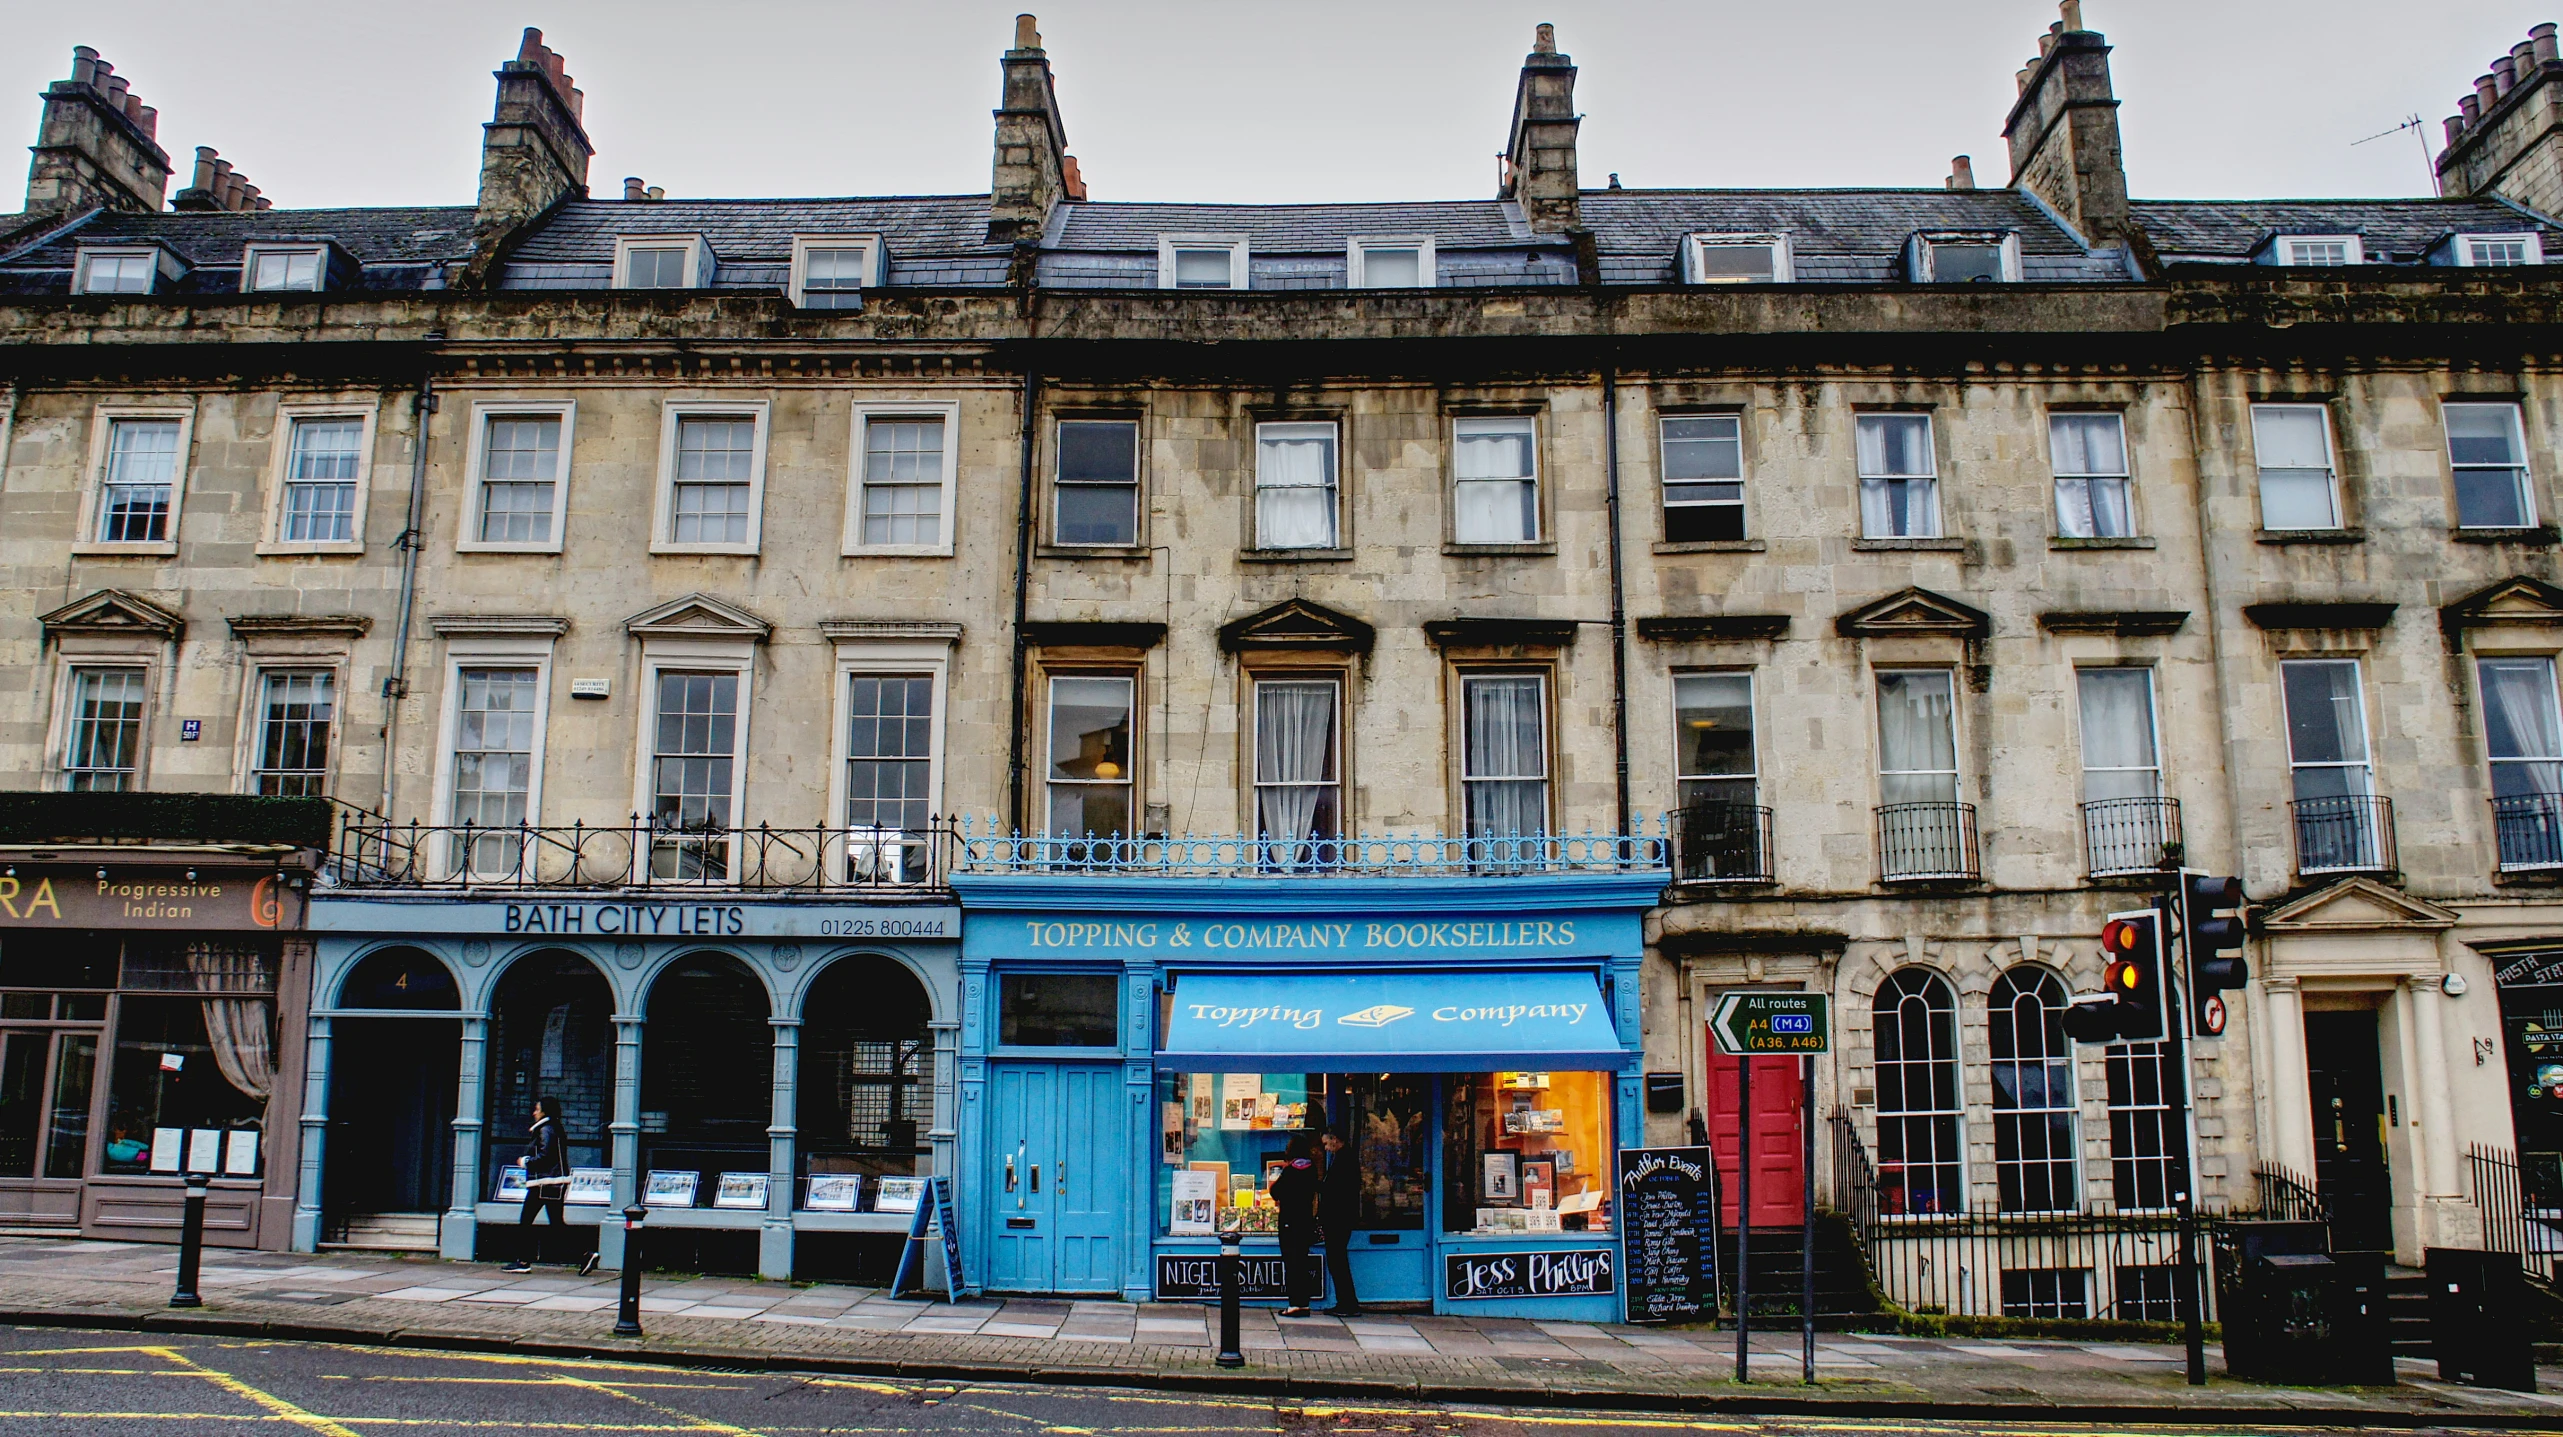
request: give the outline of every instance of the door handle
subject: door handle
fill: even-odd
[[[1030,1166],[1030,1192],[1038,1194],[1041,1190],[1040,1165],[1036,1163]]]
[[[1017,1187],[1017,1173],[1015,1159],[1011,1156],[1006,1160],[1004,1190],[1009,1193],[1015,1192]]]
[[[1065,1160],[1061,1160],[1057,1165],[1057,1170],[1054,1176],[1054,1195],[1064,1196],[1067,1192],[1067,1178],[1068,1166]]]

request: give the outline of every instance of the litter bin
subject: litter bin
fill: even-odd
[[[2425,1254],[2432,1341],[2440,1378],[2453,1383],[2535,1393],[2536,1377],[2524,1277],[2515,1256],[2470,1249],[2429,1248]]]
[[[2297,1385],[2391,1385],[2394,1381],[2380,1254],[2329,1254],[2327,1228],[2319,1223],[2243,1223],[2230,1225],[2219,1246],[2218,1290],[2228,1373],[2237,1378]]]

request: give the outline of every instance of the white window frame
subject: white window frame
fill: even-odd
[[[1158,288],[1171,290],[1179,288],[1176,275],[1176,254],[1178,250],[1213,249],[1226,248],[1231,254],[1229,290],[1249,289],[1250,237],[1241,233],[1165,233],[1158,236],[1159,260]]]
[[[1746,782],[1752,788],[1751,806],[1764,807],[1759,745],[1763,727],[1760,720],[1758,672],[1753,669],[1688,669],[1673,671],[1668,693],[1673,749],[1671,767],[1674,779],[1674,807],[1680,809],[1690,807],[1683,799],[1682,786],[1688,783]],[[1741,774],[1692,774],[1685,772],[1681,727],[1683,710],[1680,695],[1683,681],[1699,679],[1741,679],[1746,687],[1746,710],[1751,727],[1750,768]]]
[[[827,803],[822,827],[845,830],[836,846],[862,845],[848,826],[851,680],[863,675],[926,675],[931,681],[932,716],[929,724],[928,769],[929,815],[938,817],[948,812],[945,800],[949,678],[953,640],[840,639],[835,641]],[[850,857],[841,851],[828,854],[825,883],[846,881]]]
[[[158,293],[162,280],[170,278],[167,252],[155,246],[106,246],[84,247],[77,250],[72,292],[76,295],[97,295],[113,297]],[[108,258],[119,259],[144,258],[149,266],[149,282],[142,291],[92,291],[89,287],[93,260]]]
[[[2133,456],[2127,442],[2125,416],[2122,410],[2052,410],[2047,414],[2051,479],[2051,515],[2057,537],[2083,537],[2118,539],[2136,537],[2140,530],[2134,513]],[[2122,467],[2116,474],[2093,471],[2068,474],[2057,462],[2054,425],[2058,419],[2087,419],[2106,417],[2117,426]],[[2114,480],[2123,486],[2127,533],[2110,536],[2099,532],[2101,507],[2090,499],[2090,483]],[[2065,534],[2064,484],[2069,480],[2084,480],[2084,505],[2092,533],[2082,536]]]
[[[2334,266],[2313,264],[2298,257],[2298,245],[2338,243],[2344,246],[2344,265],[2352,266],[2365,264],[2362,239],[2357,234],[2282,234],[2273,240],[2274,262],[2283,267],[2306,267],[2329,268]]]
[[[1338,840],[1353,829],[1347,809],[1348,771],[1346,673],[1341,669],[1318,665],[1279,665],[1246,670],[1244,677],[1247,702],[1242,716],[1245,801],[1244,830],[1260,841],[1269,840],[1262,827],[1262,795],[1266,789],[1313,788],[1331,789],[1334,805],[1334,832],[1320,841]],[[1335,775],[1331,780],[1301,783],[1262,779],[1260,706],[1263,687],[1269,684],[1327,685],[1332,692],[1329,764]],[[1283,861],[1292,861],[1304,845],[1290,835],[1270,836]]]
[[[90,454],[76,542],[70,548],[74,555],[174,556],[178,551],[188,480],[192,466],[192,427],[195,410],[193,404],[128,404],[102,403],[92,410]],[[97,539],[104,501],[111,436],[117,421],[174,421],[178,424],[166,538],[155,541],[106,541]]]
[[[323,796],[335,796],[338,765],[344,741],[347,712],[346,672],[343,657],[333,655],[305,657],[253,653],[246,666],[247,683],[243,685],[235,791],[245,795],[257,795],[266,716],[265,689],[270,675],[326,674],[331,682],[332,714],[326,752],[320,770]]]
[[[1348,287],[1357,289],[1372,288],[1430,288],[1438,285],[1435,237],[1428,235],[1364,235],[1349,237],[1347,243],[1347,265]],[[1415,249],[1418,253],[1419,280],[1415,286],[1391,286],[1374,284],[1367,275],[1367,250],[1374,249]]]
[[[1274,420],[1257,422],[1254,427],[1255,470],[1252,486],[1253,504],[1249,517],[1251,538],[1250,551],[1261,553],[1329,553],[1344,548],[1343,479],[1343,426],[1339,420]],[[1330,430],[1329,473],[1324,489],[1328,503],[1328,541],[1322,545],[1277,546],[1268,542],[1261,525],[1261,500],[1265,490],[1261,463],[1266,430],[1317,429]]]
[[[1893,806],[1887,796],[1886,780],[1898,777],[1949,777],[1950,800],[1897,800],[1893,803],[1950,802],[1966,806],[1970,801],[1966,772],[1966,736],[1962,724],[1962,691],[1954,666],[1926,664],[1880,665],[1870,675],[1871,736],[1874,748],[1875,807]],[[1943,678],[1950,701],[1949,724],[1953,767],[1947,770],[1929,769],[1890,770],[1885,767],[1883,680],[1903,675],[1934,675]]]
[[[458,733],[461,690],[460,673],[465,668],[513,668],[534,670],[536,697],[525,809],[527,825],[541,825],[555,646],[554,636],[531,637],[457,637],[447,640],[441,671],[443,685],[431,797],[432,827],[444,828],[453,825],[454,744]],[[450,851],[440,843],[429,865],[442,875],[457,867]]]
[[[2337,445],[2329,402],[2274,400],[2249,405],[2254,451],[2255,502],[2262,530],[2278,532],[2313,532],[2341,530],[2347,527]],[[2267,467],[2260,462],[2257,417],[2263,410],[2313,410],[2321,415],[2332,520],[2330,524],[2311,528],[2301,526],[2273,527],[2268,521],[2263,475]]]
[[[1547,496],[1542,452],[1542,429],[1537,415],[1496,415],[1454,415],[1448,431],[1451,456],[1447,489],[1450,518],[1450,543],[1461,546],[1506,549],[1549,542],[1546,514]],[[1491,432],[1509,429],[1527,430],[1530,473],[1525,477],[1532,487],[1531,532],[1519,540],[1469,538],[1460,533],[1460,485],[1471,482],[1520,483],[1520,478],[1482,481],[1464,480],[1457,473],[1461,437],[1472,430]]]
[[[2542,252],[2541,236],[2536,230],[2518,232],[2494,233],[2467,233],[2454,236],[2453,257],[2459,267],[2496,267],[2476,257],[2474,246],[2479,242],[2524,242],[2524,264],[2540,265],[2545,262]]]
[[[863,251],[861,288],[867,290],[885,284],[886,278],[882,240],[878,234],[852,235],[794,235],[788,293],[795,307],[803,306],[809,254],[811,250],[858,249]]]
[[[1990,243],[1998,246],[2001,271],[1999,283],[2019,283],[2022,275],[2020,243],[2017,232],[2007,231],[1997,234],[1991,231],[1940,231],[1923,233],[1917,237],[1921,273],[1918,282],[1938,283],[1936,251],[1942,245],[1978,246]]]
[[[655,513],[650,550],[653,554],[755,554],[759,551],[768,454],[770,401],[685,399],[664,401],[655,492]],[[753,432],[746,536],[743,541],[681,542],[672,537],[675,514],[674,497],[680,421],[687,418],[747,418],[753,422]]]
[[[2540,509],[2536,501],[2534,472],[2530,463],[2524,427],[2523,405],[2516,400],[2499,398],[2471,399],[2452,395],[2441,403],[2443,440],[2447,444],[2452,482],[2460,470],[2477,470],[2503,467],[2486,465],[2459,465],[2454,458],[2452,429],[2448,425],[2446,411],[2456,408],[2487,408],[2503,410],[2507,415],[2517,463],[2510,467],[2516,469],[2523,517],[2518,525],[2467,525],[2463,511],[2461,492],[2451,487],[2451,506],[2455,513],[2456,528],[2499,531],[2516,528],[2535,528],[2540,522]]]
[[[2152,664],[2089,663],[2074,667],[2080,786],[2077,804],[2094,801],[2090,795],[2090,776],[2096,773],[2116,774],[2137,773],[2150,775],[2150,797],[2158,799],[2165,796],[2162,732],[2160,725],[2160,677]],[[2084,675],[2096,672],[2136,672],[2145,675],[2147,706],[2148,740],[2153,752],[2153,764],[2143,767],[2095,767],[2091,762],[2090,732],[2085,728],[2081,692]]]
[[[2080,1211],[2086,1183],[2079,1077],[2081,1045],[2063,1033],[2062,1055],[2045,1054],[2033,1059],[2021,1057],[2016,1005],[1995,1007],[1992,994],[2007,978],[2017,987],[2028,986],[2040,997],[2040,1046],[2044,1046],[2046,1014],[2070,1011],[2073,990],[2063,974],[2041,963],[2014,963],[1997,974],[1985,997],[1987,1020],[1985,1071],[1989,1077],[1998,1064],[2009,1064],[2014,1071],[2015,1106],[2002,1106],[2000,1083],[1989,1084],[1994,1098],[1989,1110],[1996,1210],[2007,1213],[2036,1214]],[[2007,1169],[2026,1193],[2028,1172],[2042,1168],[2065,1177],[2062,1203],[2012,1206],[2002,1202],[2002,1181]],[[2021,1086],[2016,1080],[2020,1069],[2051,1064],[2063,1070],[2063,1092],[2061,1099],[2050,1089],[2046,1105],[2033,1107],[2015,1101]],[[2025,1123],[2065,1117],[2066,1136],[2062,1145],[2039,1157],[2026,1156],[2019,1142]],[[1993,1036],[1996,1023],[2011,1023],[2012,1057],[1993,1057]],[[2002,1151],[2006,1116],[2012,1120],[2013,1154],[2005,1159]],[[2051,1009],[2044,1000],[2048,993],[2064,1001]]]
[[[1050,425],[1049,526],[1050,542],[1060,549],[1112,553],[1122,553],[1146,546],[1150,513],[1147,490],[1147,420],[1141,416],[1087,416],[1068,414],[1052,416]],[[1131,538],[1126,542],[1071,540],[1064,536],[1059,503],[1064,488],[1100,488],[1106,485],[1062,480],[1064,447],[1060,431],[1069,424],[1128,424],[1133,432],[1132,478],[1129,485],[1133,520]]]
[[[2294,780],[2299,770],[2326,768],[2340,770],[2356,779],[2349,797],[2373,797],[2377,795],[2375,741],[2365,687],[2366,662],[2361,654],[2309,653],[2280,661],[2280,719],[2286,751],[2291,800],[2295,799]],[[2293,747],[2293,718],[2284,681],[2285,670],[2292,664],[2348,665],[2353,678],[2352,691],[2356,697],[2362,756],[2356,759],[2299,761]]]
[[[733,830],[753,827],[744,804],[751,750],[756,641],[748,637],[689,639],[649,636],[643,638],[634,740],[632,809],[646,829],[657,806],[654,776],[660,680],[663,673],[732,674],[738,679],[729,806]],[[646,840],[635,844],[635,875],[649,873],[656,844]],[[743,856],[731,842],[728,859],[730,879],[736,881]]]
[[[714,265],[708,242],[699,233],[616,236],[611,287],[619,290],[640,288],[663,291],[663,286],[636,287],[631,281],[631,258],[634,251],[642,249],[656,250],[682,247],[686,253],[684,290],[707,288]]]
[[[841,552],[845,556],[950,556],[955,553],[959,412],[957,401],[924,401],[909,403],[865,401],[854,406],[850,435],[850,459]],[[944,426],[939,530],[940,542],[931,545],[869,544],[863,541],[868,429],[871,422],[940,418]]]
[[[466,479],[456,549],[461,552],[561,553],[563,545],[570,480],[574,467],[575,400],[564,399],[530,399],[519,401],[477,399],[472,402],[466,452]],[[492,420],[521,417],[556,418],[560,426],[558,470],[553,481],[554,495],[549,538],[541,541],[482,540],[478,537],[483,499],[487,437]]]
[[[1656,424],[1656,450],[1658,507],[1667,517],[1660,522],[1668,542],[1747,542],[1755,531],[1748,505],[1743,412],[1734,410],[1658,412]],[[1734,479],[1739,495],[1732,504],[1738,515],[1738,540],[1678,541],[1671,538],[1670,514],[1675,510],[1709,510],[1729,507],[1729,500],[1676,500],[1670,495],[1672,487],[1727,483],[1721,479],[1675,479],[1668,475],[1666,426],[1672,423],[1722,419],[1735,425],[1739,475]]]
[[[336,403],[321,400],[289,401],[279,405],[273,434],[262,537],[255,551],[260,555],[361,554],[365,547],[365,530],[380,403],[377,398]],[[350,539],[342,541],[289,541],[284,538],[287,490],[290,484],[294,430],[301,422],[351,420],[361,423],[356,471],[353,481],[353,508]]]
[[[326,292],[329,284],[330,251],[327,245],[294,243],[253,243],[245,247],[241,267],[240,292],[278,294]],[[269,255],[312,255],[316,260],[314,280],[310,287],[288,286],[263,289],[255,285],[256,271],[261,258]]]
[[[125,792],[148,791],[152,774],[153,722],[162,697],[160,663],[133,651],[93,650],[84,646],[77,651],[59,654],[54,668],[55,684],[52,721],[46,751],[50,761],[50,775],[45,787],[52,791],[71,791],[70,778],[76,770],[69,764],[76,725],[75,701],[82,671],[118,670],[139,671],[143,676],[143,701],[137,736],[132,782]]]
[[[1685,236],[1682,249],[1684,283],[1699,285],[1724,285],[1762,282],[1777,283],[1794,283],[1793,255],[1788,236],[1782,233],[1756,232],[1731,233],[1697,232]],[[1710,248],[1744,247],[1765,246],[1771,251],[1773,276],[1769,281],[1758,281],[1737,277],[1711,277],[1706,272],[1705,251]]]
[[[1041,674],[1042,700],[1038,712],[1041,731],[1039,834],[1052,839],[1086,840],[1088,833],[1052,833],[1049,828],[1053,785],[1065,784],[1080,788],[1120,787],[1126,790],[1130,830],[1120,837],[1137,838],[1145,825],[1145,801],[1138,781],[1145,764],[1142,748],[1142,711],[1146,674],[1143,666],[1085,668],[1069,665],[1056,670],[1046,670]],[[1054,778],[1057,698],[1056,687],[1061,680],[1105,679],[1127,683],[1130,689],[1129,772],[1120,780],[1065,780]],[[1113,835],[1095,833],[1094,838],[1108,841]]]
[[[1854,412],[1855,504],[1860,510],[1861,539],[1895,541],[1919,539],[1938,540],[1946,536],[1946,518],[1939,485],[1936,411],[1878,409]],[[1859,454],[1858,435],[1860,424],[1872,418],[1918,418],[1923,421],[1926,440],[1925,453],[1930,465],[1926,473],[1913,475],[1893,474],[1868,475],[1862,467]],[[1928,485],[1929,532],[1869,533],[1863,491],[1872,478],[1888,483],[1923,484]]]
[[[1496,664],[1458,668],[1454,673],[1457,703],[1453,705],[1454,731],[1452,747],[1457,784],[1456,828],[1462,839],[1478,837],[1470,825],[1473,785],[1537,781],[1542,799],[1541,827],[1536,833],[1490,834],[1485,837],[1499,839],[1531,839],[1561,833],[1557,673],[1553,667]],[[1471,774],[1472,758],[1469,734],[1468,687],[1475,682],[1529,678],[1537,685],[1537,708],[1541,725],[1540,768],[1536,774]]]

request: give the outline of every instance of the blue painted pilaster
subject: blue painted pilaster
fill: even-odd
[[[315,1252],[322,1233],[322,1190],[331,1060],[331,1026],[329,1017],[316,1015],[308,1019],[305,1095],[299,1120],[300,1133],[297,1198],[290,1243],[294,1251]]]
[[[1152,1240],[1155,1227],[1154,1181],[1157,1163],[1157,1126],[1154,1113],[1155,965],[1153,959],[1125,958],[1123,1022],[1125,1145],[1130,1157],[1123,1211],[1124,1298],[1133,1302],[1153,1301]]]
[[[932,1120],[928,1130],[933,1174],[958,1175],[957,1154],[959,1099],[958,1088],[960,1021],[931,1021],[928,1025],[934,1045],[932,1056]]]
[[[638,1185],[639,1088],[643,1018],[639,1013],[618,1013],[613,1016],[617,1035],[612,1117],[609,1126],[615,1212],[637,1201]],[[624,1241],[620,1223],[611,1212],[600,1226],[600,1265],[619,1269],[622,1264]]]
[[[453,1120],[452,1204],[440,1223],[439,1256],[449,1260],[470,1260],[475,1254],[476,1227],[475,1204],[479,1189],[484,1103],[482,1088],[488,1019],[485,1014],[466,1014],[462,1020],[455,1116]]]
[[[967,1288],[974,1292],[983,1285],[996,1230],[996,1200],[991,1187],[986,1077],[988,1037],[987,1012],[990,966],[986,959],[970,960],[962,961],[959,1052],[955,1065],[959,1097],[955,1144],[959,1162],[955,1182],[957,1214],[964,1227],[963,1258]]]
[[[797,1081],[799,1018],[769,1018],[774,1031],[772,1113],[768,1130],[770,1144],[769,1203],[759,1238],[759,1274],[779,1281],[791,1277],[794,1242],[792,1218],[796,1195]]]

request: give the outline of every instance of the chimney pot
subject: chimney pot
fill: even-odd
[[[1556,54],[1554,27],[1552,22],[1541,22],[1536,25],[1533,54]]]
[[[665,188],[658,186],[650,186],[646,191],[647,200],[654,202],[661,201],[665,198]]]
[[[542,49],[542,31],[535,27],[526,27],[523,32],[519,53],[516,58],[520,62],[534,62]]]
[[[274,203],[269,199],[262,197],[255,201],[255,209],[259,211],[266,211],[272,209]]]
[[[1073,201],[1084,201],[1089,197],[1077,158],[1071,154],[1062,154],[1062,186],[1065,197]]]
[[[2504,96],[2516,85],[2509,55],[2495,56],[2488,66],[2489,77],[2493,80],[2497,95]]]
[[[2486,113],[2497,105],[2501,97],[2501,93],[2493,76],[2488,73],[2477,77],[2474,83],[2477,102]]]
[[[568,102],[573,119],[583,123],[583,109],[584,95],[583,90],[574,87],[569,91]]]
[[[2534,41],[2530,39],[2521,41],[2512,47],[2509,58],[2514,86],[2526,83],[2534,72],[2537,62],[2534,52]]]
[[[628,175],[624,180],[624,189],[623,198],[625,202],[637,202],[645,199],[645,187],[642,178]]]
[[[2063,32],[2082,32],[2085,28],[2081,11],[2080,0],[2060,0],[2061,23]]]
[[[73,65],[70,77],[71,82],[78,85],[94,85],[98,63],[97,52],[93,47],[75,46],[73,53]]]
[[[156,140],[157,112],[156,107],[140,106],[136,118],[140,128],[146,137]]]
[[[2038,44],[2039,59],[2043,62],[2052,52],[2056,40],[2052,32],[2039,37]]]
[[[1608,177],[1607,189],[1617,191],[1623,188],[1620,177],[1619,172],[1609,172]]]
[[[2481,102],[2476,94],[2468,94],[2460,97],[2458,104],[2460,113],[2459,117],[2468,128],[2480,121],[2481,113]]]
[[[129,83],[124,77],[107,74],[101,87],[110,107],[122,111],[126,96],[129,92]],[[103,74],[107,67],[102,63],[100,67]]]
[[[1977,187],[1972,168],[1971,156],[1962,154],[1953,157],[1951,161],[1951,173],[1947,181],[1947,188],[1954,190],[1973,190]]]
[[[139,97],[128,90],[123,99],[122,108],[127,117],[139,123],[142,112],[148,108]]]
[[[2446,142],[2451,147],[2460,140],[2465,130],[2465,123],[2462,115],[2446,117],[2443,123]]]
[[[1018,13],[1013,48],[1020,50],[1037,50],[1042,48],[1042,40],[1037,28],[1037,16],[1027,13]]]
[[[211,146],[197,146],[195,152],[195,168],[191,189],[210,191],[215,173],[217,151]]]
[[[2551,22],[2535,26],[2530,33],[2531,52],[2539,65],[2555,62],[2558,58],[2557,37],[2557,26]]]

